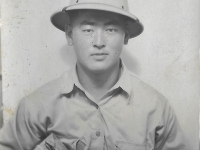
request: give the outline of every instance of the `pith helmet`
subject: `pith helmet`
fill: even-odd
[[[142,24],[138,19],[138,18],[133,15],[129,13],[128,2],[127,0],[71,0],[69,5],[68,6],[63,8],[62,11],[59,11],[55,13],[51,16],[51,21],[54,26],[63,31],[65,31],[65,25],[69,24],[70,22],[69,18],[68,13],[70,10],[79,10],[84,9],[95,10],[99,10],[111,12],[119,14],[128,18],[127,23],[127,29],[131,38],[135,37],[142,33],[143,29],[143,25]]]

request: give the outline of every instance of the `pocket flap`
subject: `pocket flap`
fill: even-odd
[[[67,150],[67,149],[64,145],[54,134],[50,134],[47,138],[43,140],[40,144],[36,146],[34,150]]]
[[[120,141],[116,143],[116,145],[117,149],[122,150],[154,150],[154,148],[152,146],[143,144],[135,144],[128,142]]]

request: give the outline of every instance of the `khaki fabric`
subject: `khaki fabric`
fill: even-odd
[[[80,85],[77,75],[75,67],[65,73],[59,78],[43,86],[32,94],[21,100],[19,107],[15,115],[8,125],[1,130],[0,137],[0,149],[5,150],[32,150],[35,146],[40,144],[46,137],[52,133],[63,143],[68,150],[75,150],[80,148],[76,143],[81,143],[83,149],[108,150],[186,150],[187,142],[185,141],[175,115],[167,100],[163,96],[150,86],[146,84],[126,68],[123,63],[121,76],[118,82],[96,103],[95,99]]]
[[[62,144],[64,143],[61,143],[57,137],[52,133],[53,134],[51,134],[44,140],[38,145],[37,144],[36,148],[33,149],[35,150],[67,150],[67,148]]]

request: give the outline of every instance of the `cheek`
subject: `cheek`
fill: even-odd
[[[77,41],[75,41],[73,45],[75,53],[76,53],[77,58],[79,61],[84,62],[87,60],[88,60],[88,58],[90,54],[90,49],[91,45],[90,47],[91,44],[88,44],[89,42],[80,38],[78,38]]]
[[[110,45],[109,43],[110,50],[111,48],[114,54],[115,56],[116,54],[116,56],[121,54],[124,44],[124,38],[122,37],[117,37],[119,38],[114,38],[110,40],[109,41]]]
[[[76,33],[73,35],[73,42],[75,47],[80,49],[81,47],[82,49],[85,48],[90,47],[91,46],[93,41],[92,40],[92,35],[91,37],[89,36],[82,35],[82,33],[78,33],[80,32]]]
[[[73,45],[74,49],[78,56],[79,55],[84,55],[85,52],[88,48],[88,41],[83,38],[84,37],[78,36],[74,36],[73,39]]]

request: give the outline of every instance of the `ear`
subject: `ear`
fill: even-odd
[[[124,43],[126,46],[128,43],[129,38],[130,40],[130,36],[127,30],[125,30],[125,34]]]
[[[72,27],[70,25],[66,25],[65,28],[65,33],[67,41],[69,46],[72,46],[73,44],[72,31]]]

